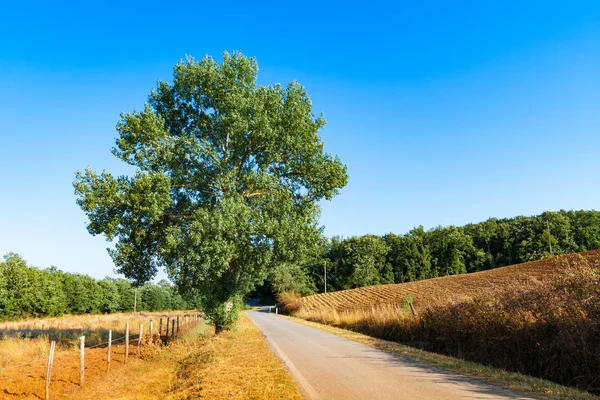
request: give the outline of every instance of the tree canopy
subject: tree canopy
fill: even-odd
[[[130,282],[124,279],[106,278],[98,281],[89,276],[64,272],[54,267],[39,269],[29,265],[20,255],[8,252],[0,263],[0,321],[32,317],[57,316],[67,314],[127,312],[133,311],[134,295],[134,288]],[[142,303],[138,303],[138,310],[156,311],[193,308],[197,306],[197,299],[193,297],[182,298],[176,291],[174,286],[166,281],[158,284],[148,283],[141,288]]]
[[[243,296],[266,278],[269,272],[282,264],[298,263],[307,255],[318,251],[321,232],[318,222],[320,200],[333,198],[347,182],[346,168],[339,159],[326,152],[319,132],[325,124],[324,118],[313,114],[311,101],[304,88],[295,81],[286,85],[261,86],[257,84],[257,61],[237,53],[224,53],[221,64],[207,56],[198,62],[191,58],[176,64],[172,83],[158,82],[143,110],[121,115],[117,128],[119,135],[112,154],[136,168],[136,175],[114,177],[108,173],[78,172],[74,183],[78,203],[89,218],[88,230],[92,235],[103,234],[116,245],[110,252],[119,272],[141,284],[152,278],[160,268],[165,268],[171,278],[182,290],[199,293],[206,313],[219,330],[230,327],[237,317],[236,308]]]
[[[445,227],[440,226],[427,230],[420,226],[403,235],[390,233],[380,237],[370,234],[356,237],[344,238],[335,237],[323,242],[320,254],[298,265],[286,266],[286,274],[273,274],[262,288],[256,292],[256,296],[271,296],[283,291],[292,291],[304,294],[324,291],[324,269],[327,269],[327,290],[331,291],[377,284],[400,283],[483,270],[540,259],[555,254],[563,254],[600,248],[600,211],[563,211],[556,212],[545,212],[536,216],[527,217],[521,216],[503,219],[491,218],[483,222],[470,224],[460,227],[451,226]]]

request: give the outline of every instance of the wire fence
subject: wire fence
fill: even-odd
[[[179,333],[180,329],[187,326],[192,323],[202,321],[202,314],[194,314],[184,314],[182,320],[184,324],[180,326],[180,322],[178,316],[172,316],[165,317],[166,320],[176,322],[177,326],[173,323],[169,331],[169,328],[163,329],[163,325],[161,320],[159,327],[158,335],[161,340],[167,341],[175,337]],[[117,338],[113,338],[110,342],[108,341],[101,342],[90,346],[85,346],[84,349],[92,349],[119,343],[124,342],[128,338],[133,341],[140,340],[140,333],[133,333],[131,334],[122,336]],[[49,356],[43,356],[30,361],[29,362],[5,366],[4,367],[0,366],[0,377],[4,371],[33,365],[47,360]],[[64,355],[66,352],[62,350],[61,355]],[[144,337],[150,336],[147,333]],[[78,353],[81,350],[77,350]],[[98,328],[99,330],[103,328]]]

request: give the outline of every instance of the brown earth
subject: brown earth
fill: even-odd
[[[500,291],[510,286],[526,281],[547,281],[552,279],[565,268],[569,259],[582,256],[590,261],[594,261],[600,257],[600,249],[586,252],[563,256],[556,256],[541,260],[508,266],[485,271],[467,274],[449,276],[408,283],[371,286],[308,296],[300,299],[304,311],[330,310],[334,309],[339,312],[369,308],[380,305],[401,305],[410,295],[413,304],[417,311],[423,310],[435,305],[454,303],[481,293],[488,293],[492,291]]]
[[[45,399],[46,359],[41,359],[29,365],[8,368],[0,371],[0,399]],[[111,380],[118,379],[120,370],[133,364],[144,362],[138,356],[137,341],[131,341],[129,357],[126,366],[124,362],[125,345],[113,345],[111,353],[111,371],[107,373],[107,348],[85,349],[85,384],[89,385],[101,380]],[[64,398],[77,398],[76,392],[82,388],[79,384],[80,378],[79,374],[80,366],[79,353],[78,349],[56,351],[53,366],[50,392],[53,399]]]

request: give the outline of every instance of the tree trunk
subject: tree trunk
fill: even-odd
[[[228,329],[226,329],[226,328],[221,325],[219,325],[215,324],[215,333],[216,335],[220,334]]]

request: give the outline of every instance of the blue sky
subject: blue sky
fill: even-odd
[[[87,234],[85,217],[76,205],[72,185],[75,170],[90,167],[119,174],[128,170],[110,154],[120,113],[140,108],[158,79],[170,80],[173,65],[187,54],[199,58],[208,53],[219,59],[223,50],[239,50],[258,59],[261,84],[298,80],[312,97],[315,113],[323,112],[329,124],[323,131],[327,150],[339,155],[348,166],[351,181],[338,197],[323,206],[322,222],[328,235],[403,233],[415,226],[458,225],[497,217],[538,214],[545,210],[599,209],[600,91],[600,3],[595,1],[413,2],[323,3],[300,2],[288,5],[231,1],[224,6],[202,2],[72,2],[22,2],[1,5],[0,21],[0,255],[14,250],[38,267],[54,266],[99,277],[114,275],[104,239]]]

